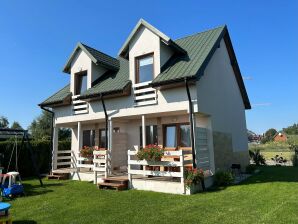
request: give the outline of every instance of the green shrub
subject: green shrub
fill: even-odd
[[[233,176],[232,172],[228,171],[219,171],[221,170],[217,171],[216,172],[214,176],[214,184],[218,186],[226,186],[232,184],[234,180],[234,176]]]
[[[297,167],[298,165],[298,152],[296,151],[294,155],[292,157],[292,162],[293,166]]]
[[[249,155],[250,157],[258,167],[260,165],[265,165],[266,163],[265,157],[260,153],[260,149],[257,149],[253,150],[249,150]]]
[[[253,174],[255,172],[256,168],[257,167],[253,164],[250,164],[246,166],[246,173],[251,174]]]
[[[43,141],[30,141],[31,145],[32,145],[32,149],[36,157],[36,162],[39,169],[40,173],[48,173],[52,157],[51,152],[50,141],[45,140]],[[22,150],[20,149],[21,143],[19,140],[18,145],[18,169],[22,177],[29,177],[35,175],[33,167],[30,156],[29,150],[26,146]],[[9,162],[15,141],[4,141],[0,143],[0,152],[3,156],[0,160],[1,166],[5,168],[3,172],[7,172]],[[71,147],[71,141],[59,141],[59,150],[69,150]],[[15,169],[15,150],[11,161],[9,172]]]

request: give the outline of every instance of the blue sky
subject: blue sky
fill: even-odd
[[[0,40],[1,44],[0,63],[0,115],[6,116],[11,123],[15,120],[20,122],[23,127],[27,127],[35,117],[40,114],[39,103],[69,82],[69,74],[62,74],[62,68],[77,42],[80,41],[111,55],[115,56],[131,30],[140,18],[143,18],[169,36],[174,39],[227,23],[243,77],[252,77],[245,82],[253,109],[246,112],[248,128],[260,134],[271,127],[280,129],[298,121],[298,1],[233,1],[143,1],[91,1],[87,0],[81,1],[56,0],[46,1],[28,1],[2,0],[0,4]]]

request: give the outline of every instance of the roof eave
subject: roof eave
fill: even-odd
[[[83,100],[87,99],[96,98],[102,96],[112,95],[122,93],[125,95],[126,95],[125,92],[126,89],[130,89],[131,83],[132,82],[128,82],[122,89],[113,90],[104,92],[96,93],[87,95],[83,95],[79,97],[78,98],[78,99]]]

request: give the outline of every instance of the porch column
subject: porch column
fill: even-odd
[[[58,134],[59,128],[55,126],[53,128],[53,140],[52,138],[53,143],[52,156],[52,171],[57,169],[57,159],[58,143]]]
[[[146,126],[145,119],[145,115],[142,115],[142,147],[145,148],[146,144]],[[146,166],[143,166],[143,170],[145,171],[146,170]]]
[[[82,143],[81,139],[82,141],[81,126],[81,122],[78,122],[78,126],[77,131],[78,131],[77,136],[77,142],[78,152],[79,154],[81,147],[82,149]]]
[[[109,118],[108,127],[108,150],[107,154],[108,152],[107,159],[108,157],[107,172],[109,174],[111,174],[112,166],[112,150],[113,146],[112,144],[113,138],[112,140],[113,134],[113,125],[112,120],[113,119]]]
[[[142,115],[142,147],[145,148],[146,144],[146,128],[145,119],[145,115]]]

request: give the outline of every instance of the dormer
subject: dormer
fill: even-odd
[[[108,72],[113,71],[111,72],[118,71],[120,67],[120,64],[118,60],[93,48],[81,43],[78,43],[68,60],[63,69],[63,72],[70,74],[70,92],[72,93],[72,97],[74,108],[74,114],[80,114],[88,112],[88,106],[86,102],[82,102],[82,100],[77,100],[81,95],[94,86],[101,77]]]
[[[123,57],[129,60],[130,78],[133,84],[150,83],[157,75],[161,73],[161,69],[164,64],[175,54],[186,54],[186,51],[179,46],[166,35],[160,31],[144,20],[140,19],[136,26],[132,31],[122,47],[119,52],[118,55]]]

